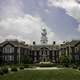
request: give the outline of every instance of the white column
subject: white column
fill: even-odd
[[[35,56],[34,58],[34,62],[36,62],[37,61]]]
[[[52,61],[55,62],[55,56],[54,58],[55,54],[53,50],[52,53]]]
[[[35,50],[34,56],[38,55],[37,54]]]
[[[18,59],[20,65],[20,46],[17,50],[18,54]]]
[[[39,52],[39,60],[41,60],[41,49]]]
[[[49,57],[50,52],[49,54],[49,49],[47,52],[47,53]]]
[[[36,62],[36,58],[37,54],[35,50],[34,55],[34,62]]]
[[[67,48],[65,48],[65,53],[67,57]]]
[[[52,56],[54,56],[54,51],[52,51]]]

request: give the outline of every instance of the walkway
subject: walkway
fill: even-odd
[[[38,67],[34,68],[26,68],[23,70],[53,70],[57,69],[61,69],[63,68],[51,67]]]

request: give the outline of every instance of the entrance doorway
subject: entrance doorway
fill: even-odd
[[[49,51],[48,48],[41,48],[40,53],[41,54],[40,57],[41,57],[40,60],[42,62],[48,62],[49,54],[48,56],[49,52],[48,54]]]

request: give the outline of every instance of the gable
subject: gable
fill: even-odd
[[[1,46],[4,47],[14,47],[14,45],[12,43],[8,42],[5,43]]]
[[[3,47],[9,48],[14,47],[10,44],[7,44]]]

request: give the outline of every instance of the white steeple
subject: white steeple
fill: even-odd
[[[41,38],[41,43],[42,45],[46,45],[48,41],[47,34],[47,32],[45,28],[43,26],[41,34],[42,35]]]

